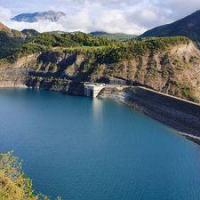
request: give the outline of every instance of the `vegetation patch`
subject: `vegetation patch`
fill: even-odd
[[[21,161],[17,158],[13,156],[13,154],[9,152],[10,153],[0,153],[0,200],[49,200],[49,198],[48,197],[41,194],[36,194],[33,189],[31,180],[23,173]],[[58,196],[57,200],[61,200]]]

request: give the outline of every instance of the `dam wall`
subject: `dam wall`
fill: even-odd
[[[161,93],[143,87],[139,87],[135,86],[136,87],[129,87],[125,89],[121,92],[116,90],[110,90],[106,89],[106,90],[102,92],[100,96],[104,98],[110,98],[124,103],[130,106],[136,110],[145,114],[152,118],[161,122],[166,125],[171,127],[175,129],[184,135],[198,141],[200,144],[200,105],[192,102]]]

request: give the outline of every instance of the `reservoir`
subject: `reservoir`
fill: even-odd
[[[0,90],[0,152],[14,151],[14,155],[20,157],[23,161],[23,169],[28,176],[32,179],[35,190],[54,198],[59,195],[65,200],[196,200],[200,199],[200,146],[180,136],[173,130],[139,113],[132,110],[124,105],[107,100],[92,99],[84,97],[74,97],[46,91],[36,91],[25,89],[12,89],[4,90]]]

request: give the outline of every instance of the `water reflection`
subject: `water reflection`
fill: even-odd
[[[103,110],[103,101],[97,98],[94,98],[92,101],[92,109],[94,121],[100,122],[101,120],[102,122]]]

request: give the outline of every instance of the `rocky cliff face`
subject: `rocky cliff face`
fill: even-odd
[[[29,71],[33,63],[35,63],[37,59],[37,55],[32,55],[18,59],[16,62],[9,62],[2,60],[1,59],[0,66],[0,87],[24,87],[26,86],[26,82],[29,77]]]
[[[138,56],[133,56],[130,58],[124,59],[118,62],[108,62],[100,60],[92,53],[80,52],[73,52],[59,51],[55,49],[50,51],[44,52],[23,57],[13,63],[5,62],[0,64],[0,85],[6,80],[13,81],[17,80],[34,87],[44,87],[48,89],[57,88],[60,90],[69,91],[68,87],[70,82],[76,83],[88,81],[97,82],[108,82],[114,79],[121,80],[127,83],[143,85],[152,89],[193,101],[200,102],[200,52],[192,42],[172,46],[162,51],[146,51],[144,55]]]
[[[151,88],[158,91],[176,96],[181,97],[186,99],[200,101],[200,88],[199,90],[200,82],[200,53],[199,51],[192,42],[188,44],[173,46],[169,49],[165,51],[160,51],[153,54],[151,52],[147,52],[144,56],[140,56],[130,60],[124,60],[123,62],[107,66],[108,65],[103,64],[99,66],[95,70],[92,74],[91,79],[96,80],[106,76],[109,77],[116,77],[127,80],[130,80],[134,82]]]

